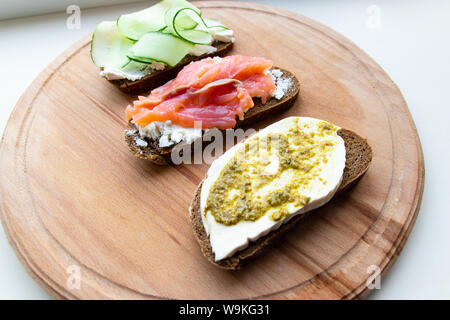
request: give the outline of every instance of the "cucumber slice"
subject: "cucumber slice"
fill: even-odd
[[[139,64],[144,64],[148,65],[153,63],[153,62],[157,60],[153,60],[143,57],[129,56],[129,58],[132,62],[141,63]]]
[[[126,74],[128,79],[135,79],[137,80],[142,78],[148,74],[151,70],[150,68],[149,70],[149,65],[150,64],[137,62],[130,59],[130,61],[126,66],[121,69],[124,74]]]
[[[147,64],[136,62],[130,59],[130,61],[126,66],[122,67],[122,71],[127,73],[136,72],[145,72],[146,69],[148,69],[148,64]]]
[[[130,50],[130,54],[127,56],[132,60],[144,63],[150,63],[154,61],[164,62],[170,66],[174,66],[184,58],[194,46],[194,45],[170,34],[157,32],[146,33]]]
[[[114,80],[123,78],[128,79],[132,81],[140,80],[147,75],[153,71],[149,64],[146,64],[133,61],[130,59],[127,65],[120,69],[115,69],[109,68],[104,70],[100,74],[108,79]]]
[[[200,10],[185,0],[164,0],[151,7],[131,14],[122,15],[116,22],[107,21],[100,23],[94,31],[91,46],[91,58],[98,67],[106,67],[127,72],[144,72],[143,66],[150,64],[155,61],[163,62],[173,67],[188,54],[195,44],[210,45],[213,41],[213,35],[215,31],[229,29],[218,21],[213,19],[203,19],[201,15]]]
[[[174,7],[165,12],[165,21],[166,25],[173,30],[172,26],[174,22],[176,25],[179,29],[192,29],[196,27],[201,21],[198,17],[200,16],[200,13],[190,8],[180,7]]]
[[[192,10],[200,12],[197,8],[185,0],[164,0],[151,7],[137,12],[120,16],[117,21],[117,25],[120,31],[127,37],[134,40],[138,40],[145,34],[149,32],[159,31],[166,26],[164,19],[166,11],[174,7],[187,7]]]
[[[212,43],[213,38],[200,13],[190,8],[185,7],[185,8],[176,7],[168,10],[165,15],[165,22],[167,25],[167,31],[170,31],[174,35],[194,44],[203,44],[208,45]]]
[[[141,36],[148,32],[155,31],[159,30],[165,27],[164,20],[161,18],[164,14],[166,10],[162,5],[158,4],[151,7],[137,12],[120,16],[117,21],[117,25],[120,31],[127,37],[134,40],[138,40]]]
[[[212,35],[207,31],[205,31],[197,29],[194,29],[190,30],[179,30],[177,31],[177,35],[181,38],[191,43],[196,44],[209,45],[212,43],[213,39]]]
[[[127,38],[122,35],[117,28],[115,21],[103,21],[96,28],[93,35],[91,45],[91,58],[95,65],[101,67],[120,68],[128,63],[129,59],[127,56],[129,49],[134,45],[134,41]]]

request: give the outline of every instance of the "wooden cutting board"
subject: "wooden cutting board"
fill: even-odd
[[[374,61],[347,39],[315,21],[288,11],[251,3],[209,1],[197,3],[207,17],[217,18],[235,30],[237,40],[232,53],[269,57],[280,67],[293,71],[301,82],[300,98],[290,110],[258,124],[257,129],[290,115],[313,116],[352,130],[367,138],[373,148],[374,156],[370,169],[355,188],[322,208],[301,223],[274,247],[243,270],[236,273],[217,269],[204,259],[190,227],[188,209],[194,190],[205,174],[209,165],[156,166],[133,157],[123,140],[124,107],[135,98],[123,94],[99,76],[89,57],[90,38],[86,37],[73,45],[44,70],[21,97],[10,118],[2,140],[0,183],[2,221],[12,246],[29,273],[56,298],[266,298],[309,299],[360,298],[369,292],[366,282],[376,265],[383,275],[399,255],[418,213],[424,185],[424,166],[420,142],[405,101],[397,87]],[[80,275],[79,289],[75,276]]]

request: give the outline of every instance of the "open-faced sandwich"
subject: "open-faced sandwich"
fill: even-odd
[[[91,45],[91,57],[93,61],[100,69],[100,75],[110,81],[123,91],[130,94],[136,94],[148,91],[161,85],[175,77],[182,67],[193,61],[210,56],[222,56],[231,49],[235,38],[232,30],[225,26],[219,21],[203,17],[200,10],[185,0],[164,0],[151,7],[134,13],[122,15],[115,21],[103,21],[96,28],[93,35]]]
[[[129,123],[128,128],[125,133],[126,140],[133,153],[140,158],[150,160],[159,164],[166,164],[171,163],[172,152],[176,146],[189,144],[193,144],[197,139],[201,139],[207,130],[214,129],[225,130],[245,125],[291,106],[299,93],[299,83],[295,75],[286,70],[273,67],[273,63],[269,60],[261,57],[253,57],[238,55],[231,56],[207,58],[191,63],[183,68],[176,78],[162,86],[153,90],[148,97],[141,97],[131,105],[126,108],[126,116]]]
[[[189,210],[193,229],[205,257],[216,266],[227,269],[239,269],[246,260],[260,252],[266,245],[290,228],[306,214],[328,202],[336,193],[341,192],[360,178],[367,170],[372,158],[372,151],[366,140],[351,131],[336,126],[328,122],[308,117],[288,117],[267,127],[227,151],[213,162],[206,177],[198,187]]]

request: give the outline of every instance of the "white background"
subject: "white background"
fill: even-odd
[[[259,0],[260,3],[274,5],[300,13],[323,23],[343,34],[362,48],[382,66],[402,91],[415,121],[422,143],[425,159],[426,172],[425,187],[421,210],[410,236],[400,256],[386,277],[382,279],[380,290],[376,290],[368,297],[376,299],[450,299],[450,212],[449,208],[450,154],[450,1],[398,1],[363,0],[317,1]],[[0,95],[2,99],[0,111],[0,131],[3,131],[10,113],[21,94],[40,71],[72,43],[92,31],[97,23],[103,20],[116,18],[120,13],[129,12],[148,6],[152,1],[90,9],[82,9],[80,30],[67,30],[66,25],[67,14],[59,1],[43,0],[41,8],[33,4],[28,8],[30,1],[20,0],[8,1],[0,0],[0,12],[5,11],[4,15],[15,15],[20,12],[16,7],[22,5],[26,14],[51,10],[51,3],[56,3],[52,10],[59,13],[0,21],[0,56],[1,76]],[[30,278],[20,263],[8,243],[3,230],[0,230],[0,299],[49,299],[48,295]],[[367,22],[370,16],[367,11],[370,5],[376,5],[380,10],[380,29],[367,28]],[[79,4],[103,4],[107,1],[78,1]],[[61,1],[66,5],[69,1]],[[127,1],[119,0],[114,3]]]

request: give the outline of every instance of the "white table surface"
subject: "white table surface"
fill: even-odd
[[[424,150],[426,171],[425,188],[421,210],[408,240],[400,256],[388,274],[381,280],[381,289],[373,291],[369,298],[376,299],[450,299],[450,212],[448,202],[449,197],[450,165],[450,1],[387,1],[365,0],[317,1],[259,0],[258,2],[277,6],[297,12],[324,23],[347,37],[357,44],[379,63],[399,87],[407,102],[416,124]],[[0,131],[2,132],[18,98],[40,71],[71,44],[93,30],[96,24],[102,20],[114,19],[122,12],[130,12],[147,6],[149,2],[82,10],[80,30],[70,30],[66,28],[66,12],[11,20],[0,21],[0,56],[2,77],[0,92],[3,101],[0,110]],[[45,291],[38,286],[26,272],[10,247],[2,228],[0,234],[0,299],[50,299]],[[375,4],[379,10],[380,28],[368,28],[367,23],[371,16],[366,10]]]

